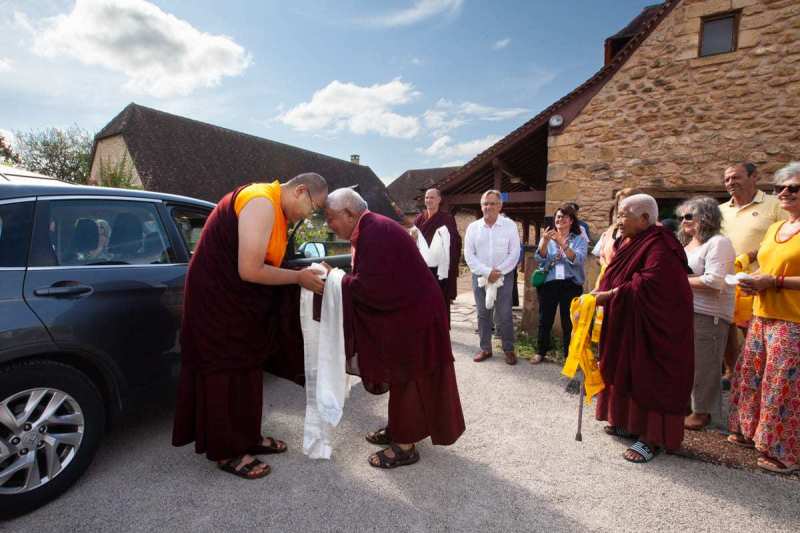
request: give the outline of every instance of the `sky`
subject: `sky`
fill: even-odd
[[[13,139],[13,132],[76,125],[94,134],[132,102],[347,160],[355,153],[387,184],[408,169],[461,165],[582,83],[602,66],[604,39],[620,30],[646,6],[658,0],[360,0],[273,1],[217,0],[0,0],[0,134]]]

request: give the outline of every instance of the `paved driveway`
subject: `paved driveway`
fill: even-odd
[[[26,517],[0,524],[0,531],[302,531],[725,531],[797,531],[800,526],[800,483],[771,475],[733,469],[662,455],[648,465],[631,465],[621,458],[625,443],[606,437],[599,423],[586,416],[582,444],[574,440],[577,398],[565,394],[557,366],[546,364],[534,367],[524,362],[510,368],[498,357],[477,365],[470,360],[477,342],[471,327],[462,324],[452,331],[457,370],[468,431],[454,446],[445,448],[422,444],[420,464],[391,472],[369,468],[365,457],[374,450],[361,435],[382,425],[388,398],[369,395],[359,388],[349,402],[335,441],[335,455],[332,461],[310,461],[301,454],[304,390],[290,383],[270,377],[265,378],[265,432],[287,440],[290,452],[270,459],[274,472],[264,480],[247,481],[222,473],[187,447],[176,449],[170,446],[171,390],[158,390],[144,407],[136,410],[107,439],[87,475],[63,497]]]

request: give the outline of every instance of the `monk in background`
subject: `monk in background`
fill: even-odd
[[[693,297],[688,280],[688,262],[683,248],[671,231],[657,225],[658,207],[654,198],[645,194],[635,194],[621,201],[617,221],[620,235],[596,296],[598,305],[603,305],[607,319],[603,321],[599,351],[599,366],[606,386],[599,396],[595,418],[610,422],[605,431],[610,435],[638,440],[623,454],[626,460],[637,463],[649,462],[662,447],[672,452],[680,447],[684,433],[684,420],[693,385],[694,367]]]
[[[448,313],[448,324],[450,319],[450,307],[452,302],[457,296],[457,282],[459,274],[459,265],[462,242],[454,217],[450,214],[441,210],[442,195],[440,191],[434,187],[426,191],[424,200],[426,209],[415,218],[414,225],[420,230],[426,241],[430,245],[437,230],[443,226],[447,227],[450,237],[450,261],[447,279],[437,279],[445,299]],[[436,267],[430,269],[436,277]]]
[[[390,446],[368,457],[370,465],[380,468],[393,468],[415,463],[420,459],[415,444],[429,436],[435,445],[450,445],[457,440],[465,428],[454,368],[445,301],[437,281],[405,230],[395,221],[369,211],[363,198],[352,189],[339,189],[330,194],[326,203],[326,223],[339,237],[350,241],[352,248],[352,272],[342,279],[342,296],[348,372],[360,375],[367,390],[375,395],[389,392],[388,427],[367,435],[367,440],[373,444]]]
[[[322,292],[323,282],[313,270],[292,270],[280,268],[287,246],[289,224],[303,219],[324,205],[328,189],[325,179],[317,174],[306,172],[285,183],[256,183],[238,188],[222,198],[209,216],[188,267],[185,284],[183,320],[181,334],[181,366],[172,441],[176,447],[195,442],[195,453],[203,453],[225,471],[247,479],[257,479],[270,473],[270,467],[252,456],[286,452],[285,442],[261,435],[263,388],[263,365],[279,328],[276,286],[297,284],[318,293]]]

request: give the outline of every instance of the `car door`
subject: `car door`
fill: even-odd
[[[30,238],[32,232],[35,197],[0,200],[0,362],[37,353],[51,351],[53,347],[51,339],[39,320],[24,302],[23,289]]]
[[[41,320],[60,349],[113,360],[129,386],[142,385],[169,374],[178,349],[181,305],[186,262],[175,249],[163,217],[164,211],[160,200],[131,197],[63,196],[37,199],[33,239],[24,291],[25,300]]]

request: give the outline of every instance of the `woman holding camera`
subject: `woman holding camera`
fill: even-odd
[[[588,248],[588,242],[581,232],[576,213],[573,207],[565,203],[555,213],[553,227],[547,227],[543,233],[535,255],[537,262],[547,270],[544,284],[537,289],[539,302],[539,322],[537,352],[531,359],[532,364],[539,364],[550,347],[552,326],[555,318],[556,308],[560,308],[563,343],[562,347],[565,358],[568,351],[572,328],[569,312],[572,299],[581,295],[585,278],[584,263]]]

